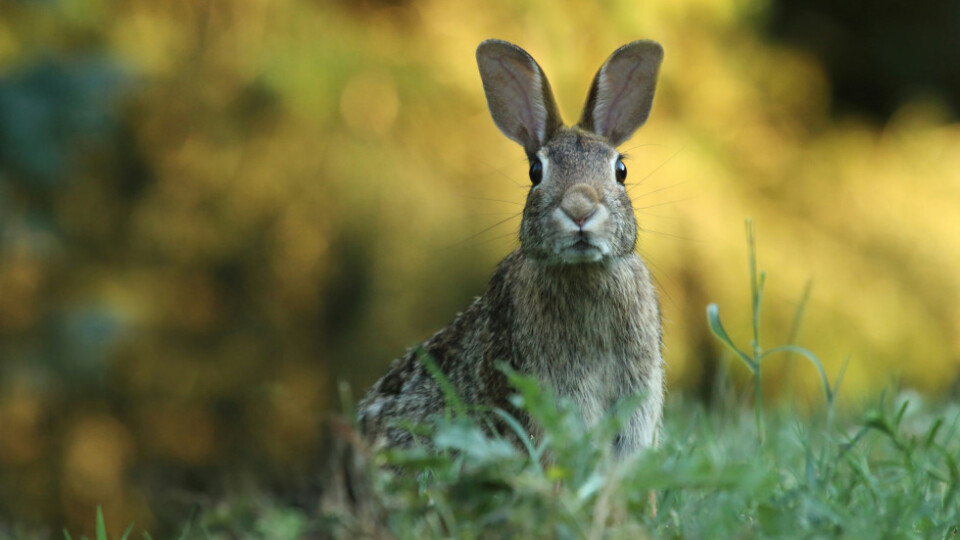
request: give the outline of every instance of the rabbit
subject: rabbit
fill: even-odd
[[[401,425],[422,422],[446,409],[444,393],[421,359],[421,350],[429,355],[465,403],[478,408],[502,408],[516,415],[532,438],[541,434],[530,418],[510,405],[511,387],[499,366],[501,362],[551,388],[556,397],[572,400],[580,409],[586,426],[594,425],[619,399],[641,394],[645,399],[612,442],[615,455],[624,457],[656,444],[663,409],[664,387],[660,309],[650,273],[636,251],[637,223],[624,183],[627,171],[617,147],[645,122],[651,110],[663,48],[650,40],[635,41],[615,50],[595,74],[580,121],[570,128],[563,124],[549,84],[541,68],[527,52],[509,42],[490,39],[479,44],[476,56],[490,114],[504,135],[523,146],[530,163],[530,183],[519,232],[520,247],[499,262],[486,291],[447,326],[397,360],[357,406],[360,430],[377,448],[410,446],[415,437]]]

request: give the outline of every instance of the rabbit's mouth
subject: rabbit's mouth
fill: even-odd
[[[569,247],[579,250],[596,249],[596,247],[585,239],[581,239]]]
[[[563,262],[567,264],[573,264],[591,262],[597,262],[601,260],[605,254],[603,248],[590,241],[590,239],[584,236],[580,236],[575,242],[561,249],[559,255]]]

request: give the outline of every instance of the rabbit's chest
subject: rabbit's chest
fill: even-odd
[[[660,350],[660,323],[656,297],[647,271],[638,258],[629,258],[619,265],[588,267],[580,269],[544,269],[532,264],[520,265],[512,303],[513,319],[511,326],[514,359],[524,371],[533,375],[544,385],[552,388],[559,397],[570,399],[579,405],[588,424],[596,421],[620,399],[640,393],[662,393],[662,362]]]
[[[628,359],[608,353],[596,352],[579,356],[555,356],[550,367],[544,361],[538,370],[538,378],[549,387],[553,388],[558,397],[568,399],[577,404],[587,424],[592,425],[602,417],[611,406],[627,393],[623,380],[629,375]]]
[[[613,311],[608,304],[605,311],[591,309],[571,310],[543,319],[540,333],[529,340],[529,348],[523,352],[530,370],[543,384],[552,388],[559,397],[570,399],[579,406],[588,424],[592,424],[604,415],[607,410],[621,398],[644,391],[643,385],[650,378],[643,373],[654,349],[641,337],[645,332],[642,327],[640,314],[627,311]]]

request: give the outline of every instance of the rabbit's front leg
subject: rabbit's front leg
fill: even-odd
[[[643,401],[631,416],[613,442],[614,455],[620,458],[629,457],[642,448],[648,448],[656,446],[660,428],[664,396],[662,376],[662,372],[655,370],[648,374],[644,384],[631,385],[624,395],[628,398],[632,396],[640,395]]]

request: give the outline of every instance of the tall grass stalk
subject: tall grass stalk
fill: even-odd
[[[752,340],[749,354],[736,345],[725,330],[720,319],[718,306],[712,303],[707,306],[707,321],[712,333],[747,366],[753,376],[755,399],[755,417],[758,442],[762,445],[765,439],[765,429],[763,413],[762,364],[764,359],[778,353],[806,357],[819,372],[827,404],[828,418],[832,419],[836,390],[842,380],[843,369],[832,389],[821,361],[810,351],[793,343],[764,350],[761,344],[761,311],[766,275],[765,271],[757,271],[756,239],[754,223],[748,218],[745,225],[748,246],[752,313]],[[794,328],[798,328],[808,300],[810,287],[809,282],[794,318]]]

